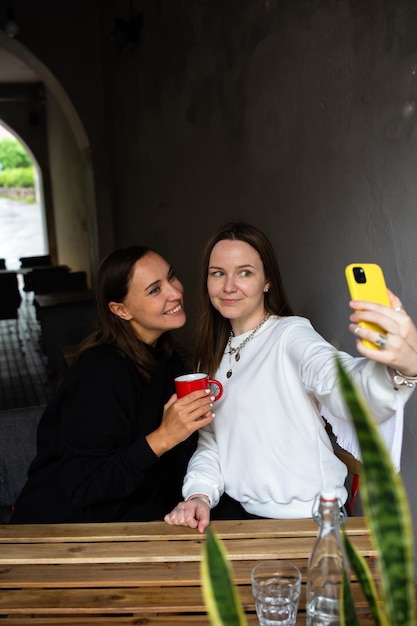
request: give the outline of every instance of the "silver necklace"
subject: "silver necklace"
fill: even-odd
[[[242,350],[248,342],[252,340],[256,333],[267,320],[269,318],[269,314],[266,314],[262,321],[258,325],[240,344],[237,348],[232,348],[231,343],[234,336],[233,330],[231,330],[229,336],[227,344],[228,351],[229,357],[229,368],[226,374],[227,378],[229,378],[233,375],[231,358],[234,353],[234,358],[237,363],[240,359],[240,354]]]

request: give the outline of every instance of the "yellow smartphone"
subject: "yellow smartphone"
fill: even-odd
[[[352,263],[345,268],[345,274],[350,294],[352,300],[360,300],[374,302],[388,306],[391,306],[383,272],[379,265],[371,263]],[[383,332],[381,328],[374,324],[366,322],[360,322],[360,326],[362,326],[378,332]],[[375,344],[366,340],[362,340],[366,347],[374,349],[379,347]]]

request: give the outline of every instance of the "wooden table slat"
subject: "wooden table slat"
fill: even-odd
[[[201,588],[196,586],[179,588],[155,586],[151,587],[107,589],[56,589],[26,590],[24,597],[19,590],[10,590],[0,593],[0,612],[7,608],[8,614],[30,614],[34,612],[47,614],[49,612],[66,614],[75,611],[82,613],[135,613],[139,611],[148,613],[161,612],[167,613],[176,612],[189,613],[206,611],[202,596]],[[250,584],[239,585],[239,592],[244,609],[254,613],[254,601]],[[358,584],[352,584],[352,591],[356,606],[365,606],[362,592]],[[300,599],[300,609],[305,610],[305,588]]]
[[[103,615],[97,616],[74,615],[70,617],[64,615],[56,616],[29,617],[28,615],[18,616],[13,615],[1,619],[1,626],[211,626],[207,615],[162,614],[156,615],[144,614],[140,613],[133,616],[125,616]],[[249,626],[259,626],[258,620],[255,614],[249,615],[246,618]],[[296,623],[301,626],[305,625],[305,617],[300,614],[300,620]],[[362,626],[374,626],[374,621],[362,622]]]
[[[1,549],[0,564],[12,564],[25,563],[29,564],[82,563],[113,563],[170,562],[200,560],[202,550],[203,540],[198,539],[185,542],[181,541],[158,542],[114,543],[107,542],[56,544],[52,552],[47,544],[4,544]],[[295,539],[286,537],[282,538],[257,539],[256,543],[253,539],[225,539],[224,543],[228,557],[232,560],[243,560],[247,559],[264,560],[275,558],[291,559],[300,558],[310,553],[314,541],[311,537]],[[365,556],[371,556],[375,554],[368,537],[364,536],[357,538],[356,544]]]
[[[125,617],[121,616],[103,615],[99,617],[91,616],[84,616],[76,615],[71,617],[61,616],[57,617],[45,616],[41,618],[31,617],[29,621],[27,616],[14,616],[6,618],[1,621],[2,626],[113,626],[210,626],[210,623],[206,615],[181,615],[176,614],[166,615],[148,615],[138,613],[134,616]],[[360,622],[361,626],[375,626],[375,622],[371,614],[367,611],[360,614]],[[246,616],[248,626],[260,626],[256,614],[250,614]],[[297,626],[306,626],[306,615],[300,612],[297,617]]]
[[[163,522],[134,522],[130,523],[77,524],[9,525],[0,525],[0,543],[36,543],[43,542],[47,543],[88,542],[119,541],[126,542],[172,540],[172,539],[189,541],[190,537],[204,539],[204,535],[200,535],[196,530],[185,527],[168,525]],[[317,537],[317,526],[313,520],[297,519],[295,520],[242,520],[216,521],[212,522],[212,527],[221,538],[254,538],[285,537]],[[368,535],[369,533],[361,517],[347,518],[346,525],[350,535]]]
[[[133,563],[109,564],[99,567],[95,564],[68,564],[51,566],[47,565],[16,565],[4,566],[0,568],[0,589],[20,587],[31,588],[49,588],[118,587],[153,586],[157,584],[161,586],[200,586],[200,562],[192,562],[162,563]],[[249,584],[251,570],[260,561],[256,560],[231,561],[235,583],[239,585],[244,584]],[[304,581],[307,567],[306,559],[290,559],[300,568]],[[376,579],[376,560],[367,559]]]

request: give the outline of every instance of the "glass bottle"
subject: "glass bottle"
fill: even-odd
[[[307,626],[339,626],[339,610],[342,591],[344,570],[348,571],[348,565],[340,534],[340,525],[344,517],[340,509],[340,504],[334,492],[324,492],[317,498],[313,513],[313,517],[318,524],[318,534],[311,553],[307,570],[307,594],[306,598],[307,616]]]

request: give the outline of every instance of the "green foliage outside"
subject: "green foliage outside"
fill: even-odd
[[[14,139],[4,138],[0,142],[0,188],[30,188],[34,187],[34,168],[30,157],[20,142]]]
[[[26,168],[32,165],[31,159],[20,142],[13,139],[5,138],[0,141],[0,169],[3,170],[19,168]]]
[[[23,196],[17,191],[20,189],[33,189],[35,186],[35,171],[30,157],[20,142],[15,139],[5,138],[0,141],[0,196],[5,195],[9,198],[26,202],[35,202],[35,193]],[[16,191],[6,192],[5,189],[18,190]],[[2,195],[2,188],[4,191]]]
[[[34,173],[33,166],[29,166],[31,167],[7,169],[5,170],[0,170],[0,187],[9,188],[27,188],[34,187]]]

